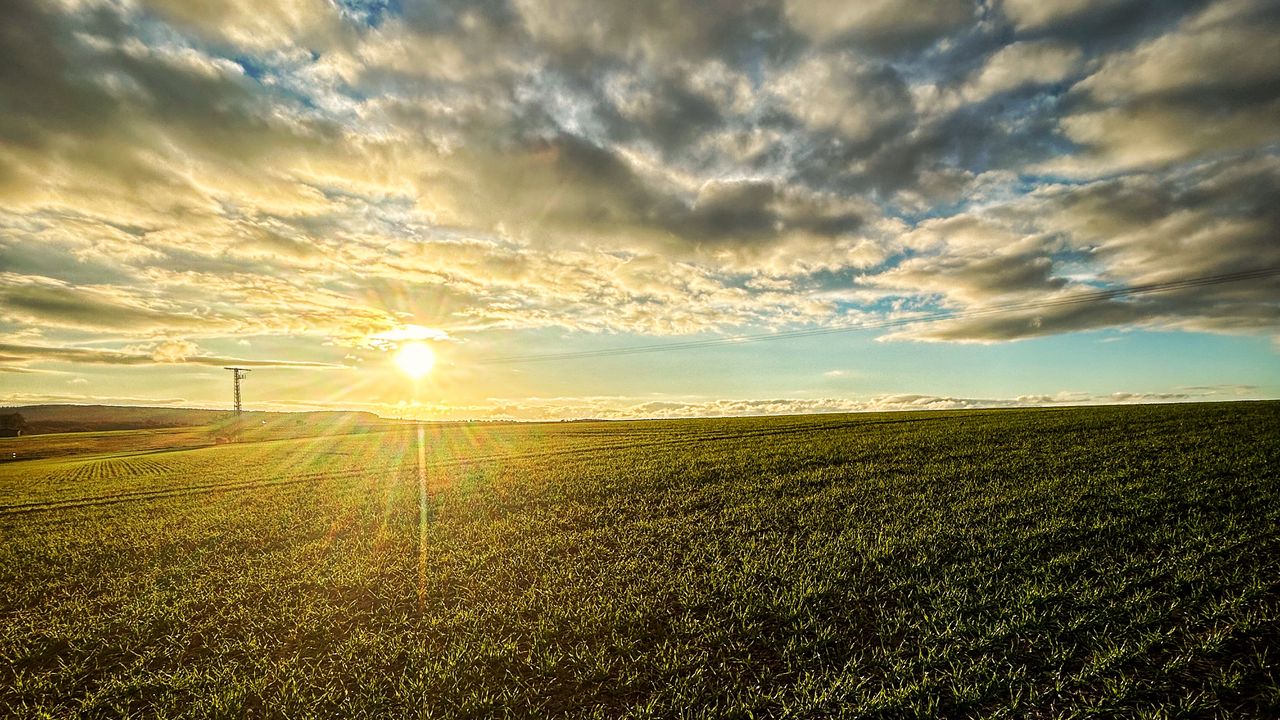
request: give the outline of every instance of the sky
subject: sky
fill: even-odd
[[[60,402],[228,407],[231,364],[252,368],[243,388],[248,409],[361,409],[398,417],[527,419],[657,417],[1280,397],[1280,279],[1275,276],[1076,302],[1104,291],[1280,267],[1280,4],[1270,0],[779,0],[653,0],[0,0],[0,404]],[[396,366],[397,351],[416,342],[435,352],[435,369],[416,379]],[[815,335],[652,351],[652,345],[831,329]]]

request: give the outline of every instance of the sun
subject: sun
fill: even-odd
[[[432,371],[436,359],[434,351],[424,343],[415,341],[401,345],[394,356],[394,361],[401,371],[414,380],[420,379]]]

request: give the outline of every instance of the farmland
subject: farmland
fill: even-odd
[[[367,433],[256,439],[229,445],[131,448],[128,432],[70,454],[0,464],[0,712],[15,716],[170,717],[778,716],[1077,717],[1104,715],[1265,717],[1280,714],[1280,402],[602,423],[395,427]],[[0,441],[0,452],[34,452],[57,435]]]

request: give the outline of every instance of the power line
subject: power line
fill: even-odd
[[[1138,295],[1201,287],[1280,276],[1280,266],[1252,270],[1130,286],[1081,294],[1067,297],[992,306],[965,311],[941,311],[918,316],[890,319],[859,325],[813,328],[762,334],[748,334],[699,340],[681,341],[626,347],[556,353],[516,355],[480,360],[476,364],[509,364],[604,357],[694,349],[728,345],[791,339],[866,330],[877,330],[945,320],[961,320],[1086,304]]]

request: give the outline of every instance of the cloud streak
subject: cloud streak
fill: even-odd
[[[161,344],[151,352],[131,352],[88,348],[54,347],[0,343],[0,367],[16,372],[25,372],[24,364],[40,362],[45,363],[129,366],[143,366],[173,364],[186,364],[216,367],[228,366],[286,368],[322,370],[344,370],[350,368],[340,364],[305,361],[251,359],[201,355],[189,355],[185,352],[195,349],[195,345],[170,341]]]

